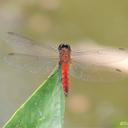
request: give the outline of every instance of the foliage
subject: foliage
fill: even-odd
[[[54,71],[48,78],[45,82],[41,84],[41,85],[32,95],[15,113],[9,121],[5,124],[4,128],[62,128],[64,116],[64,96],[62,88],[61,79],[61,71],[59,67],[58,69],[54,70]]]

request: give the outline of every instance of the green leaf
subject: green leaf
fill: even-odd
[[[14,114],[10,120],[5,124],[4,128],[62,128],[63,124],[64,114],[64,95],[61,82],[61,72],[60,67],[54,70],[54,71],[48,78],[32,95]]]

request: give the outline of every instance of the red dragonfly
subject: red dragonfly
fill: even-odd
[[[104,56],[109,54],[111,50],[112,53],[117,53],[117,51],[123,53],[125,52],[125,49],[121,48],[113,49],[104,49],[102,48],[97,50],[97,49],[81,51],[75,51],[71,50],[71,48],[69,44],[62,43],[58,46],[58,50],[57,49],[52,47],[47,44],[40,44],[34,43],[34,41],[25,37],[19,35],[12,32],[8,32],[7,36],[5,39],[8,44],[14,49],[14,53],[10,53],[4,58],[7,63],[11,65],[22,69],[26,69],[32,72],[36,73],[41,72],[45,73],[49,71],[50,72],[57,63],[62,66],[61,67],[62,77],[62,82],[64,93],[66,96],[68,94],[69,88],[69,73],[73,76],[78,79],[89,81],[105,81],[110,80],[114,77],[117,79],[121,77],[122,73],[121,69],[115,67],[111,67],[111,68],[106,64],[108,64],[112,62],[120,61],[125,58],[116,59],[115,57],[112,61],[104,61],[103,58]],[[97,61],[91,61],[94,59],[89,59],[93,56]],[[59,51],[59,61],[57,52],[58,53]],[[99,57],[98,59],[96,58]]]

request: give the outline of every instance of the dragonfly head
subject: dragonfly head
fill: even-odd
[[[70,61],[70,56],[71,50],[70,45],[62,43],[62,44],[59,45],[58,48],[60,60],[61,65],[63,63],[69,63]]]
[[[61,43],[58,47],[58,51],[62,50],[64,48],[69,50],[70,52],[71,50],[71,48],[69,44]]]

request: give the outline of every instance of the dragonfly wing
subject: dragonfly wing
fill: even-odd
[[[123,48],[93,48],[90,50],[86,49],[88,50],[74,51],[72,51],[72,58],[75,59],[79,60],[80,62],[82,61],[86,62],[85,61],[92,63],[103,64],[114,63],[125,60],[126,59],[128,59],[128,50]]]
[[[14,51],[14,52],[18,53],[22,53],[32,55],[42,55],[46,54],[44,55],[55,56],[56,54],[56,49],[55,49],[48,44],[44,44],[43,42],[43,44],[35,43],[36,42],[26,37],[18,35],[18,34],[11,32],[9,32],[7,33],[2,37],[7,43]]]
[[[8,64],[19,69],[29,71],[33,73],[39,73],[43,74],[50,73],[56,65],[57,64],[57,60],[52,58],[48,58],[41,56],[36,56],[23,54],[17,53],[12,53],[8,54],[8,55],[4,57],[4,61]]]
[[[71,76],[75,77],[76,79],[83,80],[91,82],[107,82],[118,80],[123,78],[126,77],[126,74],[121,71],[121,70],[117,68],[107,67],[98,65],[88,64],[84,64],[77,62],[73,62],[71,65],[70,72]]]

